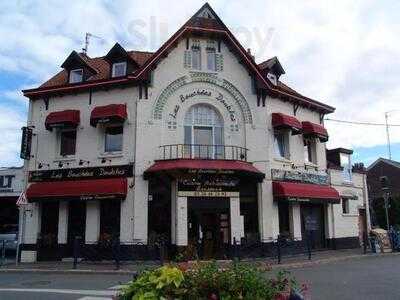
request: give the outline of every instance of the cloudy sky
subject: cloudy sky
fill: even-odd
[[[371,1],[367,0],[340,0],[276,1],[266,0],[256,1],[231,0],[209,2],[226,24],[237,36],[245,48],[251,48],[258,62],[277,55],[287,73],[281,79],[305,95],[336,107],[336,112],[327,118],[352,121],[384,123],[384,111],[399,110],[389,114],[390,124],[400,124],[400,25],[397,19],[400,8],[400,0]],[[20,89],[35,87],[58,71],[61,64],[72,50],[81,50],[86,31],[102,38],[92,38],[88,55],[93,56],[104,55],[117,40],[127,49],[155,50],[189,18],[205,2],[174,0],[163,1],[113,0],[96,1],[92,0],[46,1],[14,0],[0,2],[0,128],[1,135],[0,150],[0,166],[20,165],[19,155],[20,131],[26,120],[27,101],[21,94]],[[363,161],[368,165],[378,157],[387,157],[385,127],[353,125],[325,121],[331,137],[328,147],[349,147],[355,150],[354,161]],[[400,127],[391,127],[390,132],[393,159],[400,160]]]

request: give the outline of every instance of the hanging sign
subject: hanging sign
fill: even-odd
[[[31,128],[29,127],[22,127],[22,138],[21,143],[20,158],[22,159],[29,160],[31,156],[31,145],[33,132]]]

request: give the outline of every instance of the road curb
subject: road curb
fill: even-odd
[[[76,270],[70,269],[66,270],[48,269],[11,269],[9,268],[5,269],[1,269],[0,267],[0,273],[29,273],[52,274],[82,274],[115,275],[137,275],[138,271],[120,270],[105,270],[77,269]]]
[[[353,259],[360,259],[372,257],[378,257],[395,256],[400,255],[400,252],[393,252],[391,253],[368,254],[348,255],[350,256],[337,257],[322,259],[313,260],[309,261],[299,262],[283,264],[275,264],[270,267],[273,269],[283,269],[288,268],[293,269],[297,268],[310,267],[334,262],[338,262]]]

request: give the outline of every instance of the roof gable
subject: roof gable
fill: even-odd
[[[391,160],[384,158],[380,158],[378,159],[370,165],[367,169],[369,171],[379,164],[386,164],[400,169],[400,162],[394,161],[395,160]]]
[[[150,80],[150,74],[156,67],[159,62],[168,55],[168,53],[174,49],[181,39],[193,35],[197,35],[223,39],[230,49],[237,57],[240,63],[245,66],[253,77],[258,101],[263,98],[263,104],[267,95],[280,98],[284,101],[290,101],[297,105],[303,105],[309,108],[318,111],[323,114],[332,113],[335,109],[330,106],[306,97],[292,90],[281,84],[274,86],[263,74],[263,70],[257,65],[252,56],[248,53],[222,21],[207,2],[169,39],[153,54],[145,60],[138,70],[128,75],[124,82],[127,83],[131,81],[142,82],[146,82]],[[72,90],[71,86],[59,87],[57,91],[40,89],[24,90],[25,97],[37,97],[45,93],[52,93],[68,91]],[[96,85],[120,83],[121,80],[118,81],[108,78],[108,82],[104,81],[108,77],[103,77],[105,78],[102,82],[78,85],[73,88],[84,88],[93,87]]]

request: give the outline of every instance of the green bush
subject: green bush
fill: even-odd
[[[249,265],[241,264],[233,264],[223,270],[219,269],[217,263],[199,263],[188,269],[184,268],[184,272],[175,266],[165,266],[153,271],[147,271],[143,273],[134,281],[128,283],[122,290],[120,294],[120,299],[125,300],[137,300],[182,299],[180,300],[193,299],[232,300],[236,299],[251,300],[277,299],[284,295],[288,295],[292,289],[300,290],[296,281],[290,278],[288,272],[279,272],[275,278],[268,279],[265,271],[259,269]]]

